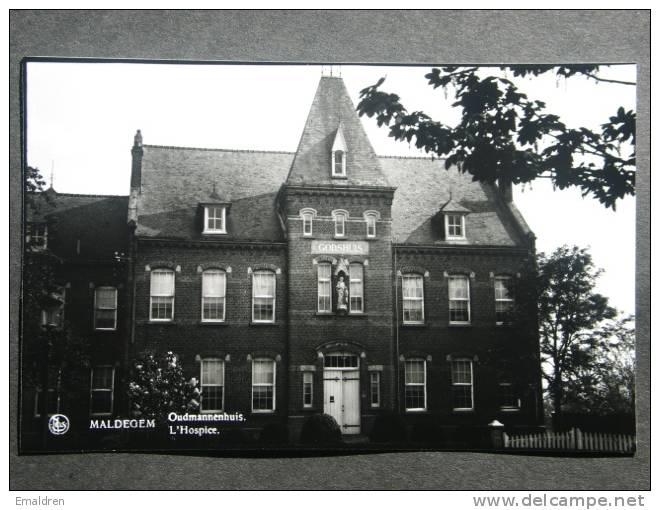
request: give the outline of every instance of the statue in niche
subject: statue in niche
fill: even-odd
[[[348,289],[344,280],[344,273],[340,273],[338,279],[336,286],[337,298],[336,302],[338,311],[346,311],[348,306]]]

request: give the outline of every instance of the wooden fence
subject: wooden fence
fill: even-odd
[[[505,448],[552,450],[571,450],[601,452],[631,453],[635,451],[635,435],[587,432],[574,428],[565,432],[526,434],[503,434]]]

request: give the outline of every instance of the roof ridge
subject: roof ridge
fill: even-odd
[[[143,147],[151,148],[166,149],[189,150],[209,151],[224,152],[249,153],[283,154],[296,154],[292,151],[260,150],[252,149],[236,149],[216,148],[196,147],[180,146],[158,145],[144,144]]]
[[[130,196],[127,194],[123,195],[109,194],[97,194],[79,193],[75,193],[59,192],[55,191],[56,196],[78,197],[101,198],[127,198]],[[41,193],[46,193],[47,189],[46,191],[36,191],[38,192],[29,191],[26,193],[31,194],[35,194],[37,195]]]
[[[381,155],[377,154],[376,156],[379,158],[394,159],[401,159],[426,160],[433,161],[438,160],[445,160],[448,158],[444,157],[422,156],[409,156],[387,155]]]

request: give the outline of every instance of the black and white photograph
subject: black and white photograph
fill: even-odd
[[[635,67],[587,65],[394,67],[333,65],[281,66],[29,61],[25,65],[27,144],[21,438],[23,451],[73,449],[215,449],[384,448],[513,449],[631,454],[635,451],[634,302]],[[617,257],[611,257],[611,232],[617,232]]]
[[[518,459],[634,459],[639,449],[638,363],[637,182],[638,63],[618,60],[506,60],[348,61],[337,59],[276,61],[167,58],[76,57],[38,54],[24,56],[20,68],[21,130],[21,180],[20,269],[19,356],[16,440],[19,456],[36,459],[47,453],[80,456],[152,453],[209,457],[346,458],[423,452],[481,454],[515,465]]]

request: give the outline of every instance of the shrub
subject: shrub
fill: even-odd
[[[300,443],[305,444],[324,445],[342,443],[340,427],[332,416],[325,414],[315,414],[306,419],[301,430]]]
[[[259,443],[266,445],[285,445],[289,444],[289,429],[285,424],[279,423],[270,423],[261,430],[259,437]]]
[[[405,442],[407,438],[407,432],[405,422],[401,416],[397,414],[389,413],[387,414],[382,414],[375,419],[370,435],[370,440],[377,443],[398,442]]]

